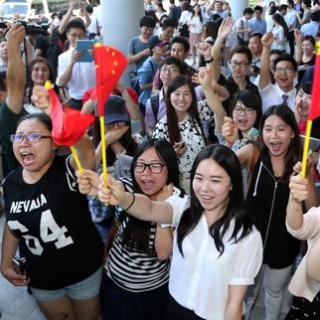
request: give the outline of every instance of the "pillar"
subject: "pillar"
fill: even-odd
[[[232,16],[235,21],[242,17],[244,9],[248,7],[249,5],[249,1],[247,0],[230,0],[228,1],[231,7],[231,10]]]
[[[143,0],[109,0],[105,1],[101,1],[101,5],[103,33],[104,42],[105,44],[114,46],[121,50],[126,56],[127,53],[127,49],[129,41],[131,38],[140,34],[139,26],[139,22],[140,18],[144,15],[144,4]]]

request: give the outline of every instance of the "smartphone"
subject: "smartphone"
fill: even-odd
[[[14,259],[13,257],[13,267],[16,273],[25,275],[26,273],[26,266],[25,268],[26,262],[26,258],[23,257],[19,258],[15,257]]]
[[[82,55],[78,62],[92,62],[93,60],[93,45],[97,42],[94,40],[78,40],[76,45],[76,49],[77,51],[82,53]]]

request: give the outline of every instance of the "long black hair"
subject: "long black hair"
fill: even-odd
[[[231,180],[232,188],[229,193],[229,200],[224,215],[209,227],[209,232],[214,240],[215,245],[221,256],[224,252],[225,244],[223,238],[231,223],[234,218],[234,228],[231,236],[228,241],[232,240],[236,243],[248,235],[252,228],[253,224],[252,218],[245,209],[242,176],[240,163],[237,157],[232,150],[222,145],[214,144],[204,148],[198,155],[194,162],[191,173],[191,185],[197,169],[201,161],[208,159],[212,159],[226,171]],[[177,229],[177,242],[180,253],[183,255],[182,243],[184,239],[198,224],[203,214],[203,209],[192,188],[191,187],[190,202],[190,208],[184,212]]]
[[[301,150],[302,152],[301,145],[299,135],[299,131],[298,126],[293,112],[287,105],[281,104],[279,105],[275,105],[269,108],[263,115],[261,119],[260,132],[263,132],[263,128],[266,120],[271,116],[274,115],[278,117],[292,129],[294,136],[291,140],[291,142],[285,156],[285,169],[283,174],[282,179],[287,180],[289,179],[292,172],[294,166],[301,158]],[[267,146],[263,143],[263,151],[269,153]]]
[[[133,159],[131,167],[131,173],[133,185],[133,191],[136,193],[143,193],[138,184],[135,178],[134,170],[135,164],[143,153],[153,147],[159,157],[167,167],[168,173],[166,184],[172,183],[175,187],[179,188],[179,173],[177,156],[173,148],[167,140],[163,139],[159,140],[155,139],[149,139],[142,143],[137,150]],[[128,214],[128,222],[124,232],[123,239],[124,243],[130,247],[146,252],[150,252],[149,244],[150,230],[150,222],[139,220]]]
[[[205,142],[205,137],[200,119],[198,110],[197,105],[197,101],[195,91],[190,78],[184,75],[180,75],[172,80],[169,85],[167,91],[165,98],[167,107],[167,120],[169,139],[172,145],[176,142],[181,142],[181,137],[179,128],[177,115],[175,109],[172,104],[170,98],[171,94],[182,86],[187,85],[191,91],[192,97],[192,101],[191,105],[187,111],[190,116],[191,121],[196,130],[200,129],[199,133],[203,138]]]

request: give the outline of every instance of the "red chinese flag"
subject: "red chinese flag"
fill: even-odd
[[[316,46],[317,50],[316,61],[314,72],[313,81],[312,91],[311,102],[308,119],[310,120],[314,120],[316,118],[320,116],[320,42],[318,41]]]
[[[48,89],[51,106],[51,116],[53,124],[53,128],[52,135],[54,142],[58,145],[69,146],[73,146],[83,135],[86,131],[88,127],[92,124],[94,120],[94,116],[90,114],[81,113],[81,111],[76,110],[69,108],[64,109],[57,95],[53,89]]]
[[[94,47],[94,54],[96,69],[96,90],[98,101],[98,115],[103,117],[104,113],[104,107],[105,103],[119,80],[126,67],[128,62],[125,56],[119,51],[113,47],[107,46],[97,43]]]

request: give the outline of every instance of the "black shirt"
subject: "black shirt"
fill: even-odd
[[[62,288],[85,279],[97,270],[102,264],[103,244],[89,214],[87,198],[78,191],[74,173],[69,164],[69,158],[56,157],[52,165],[39,181],[33,184],[25,183],[22,176],[22,168],[18,168],[10,173],[4,181],[4,192],[6,216],[8,226],[15,236],[19,238],[20,255],[26,258],[26,269],[27,275],[30,279],[30,285],[36,288],[49,290]]]

